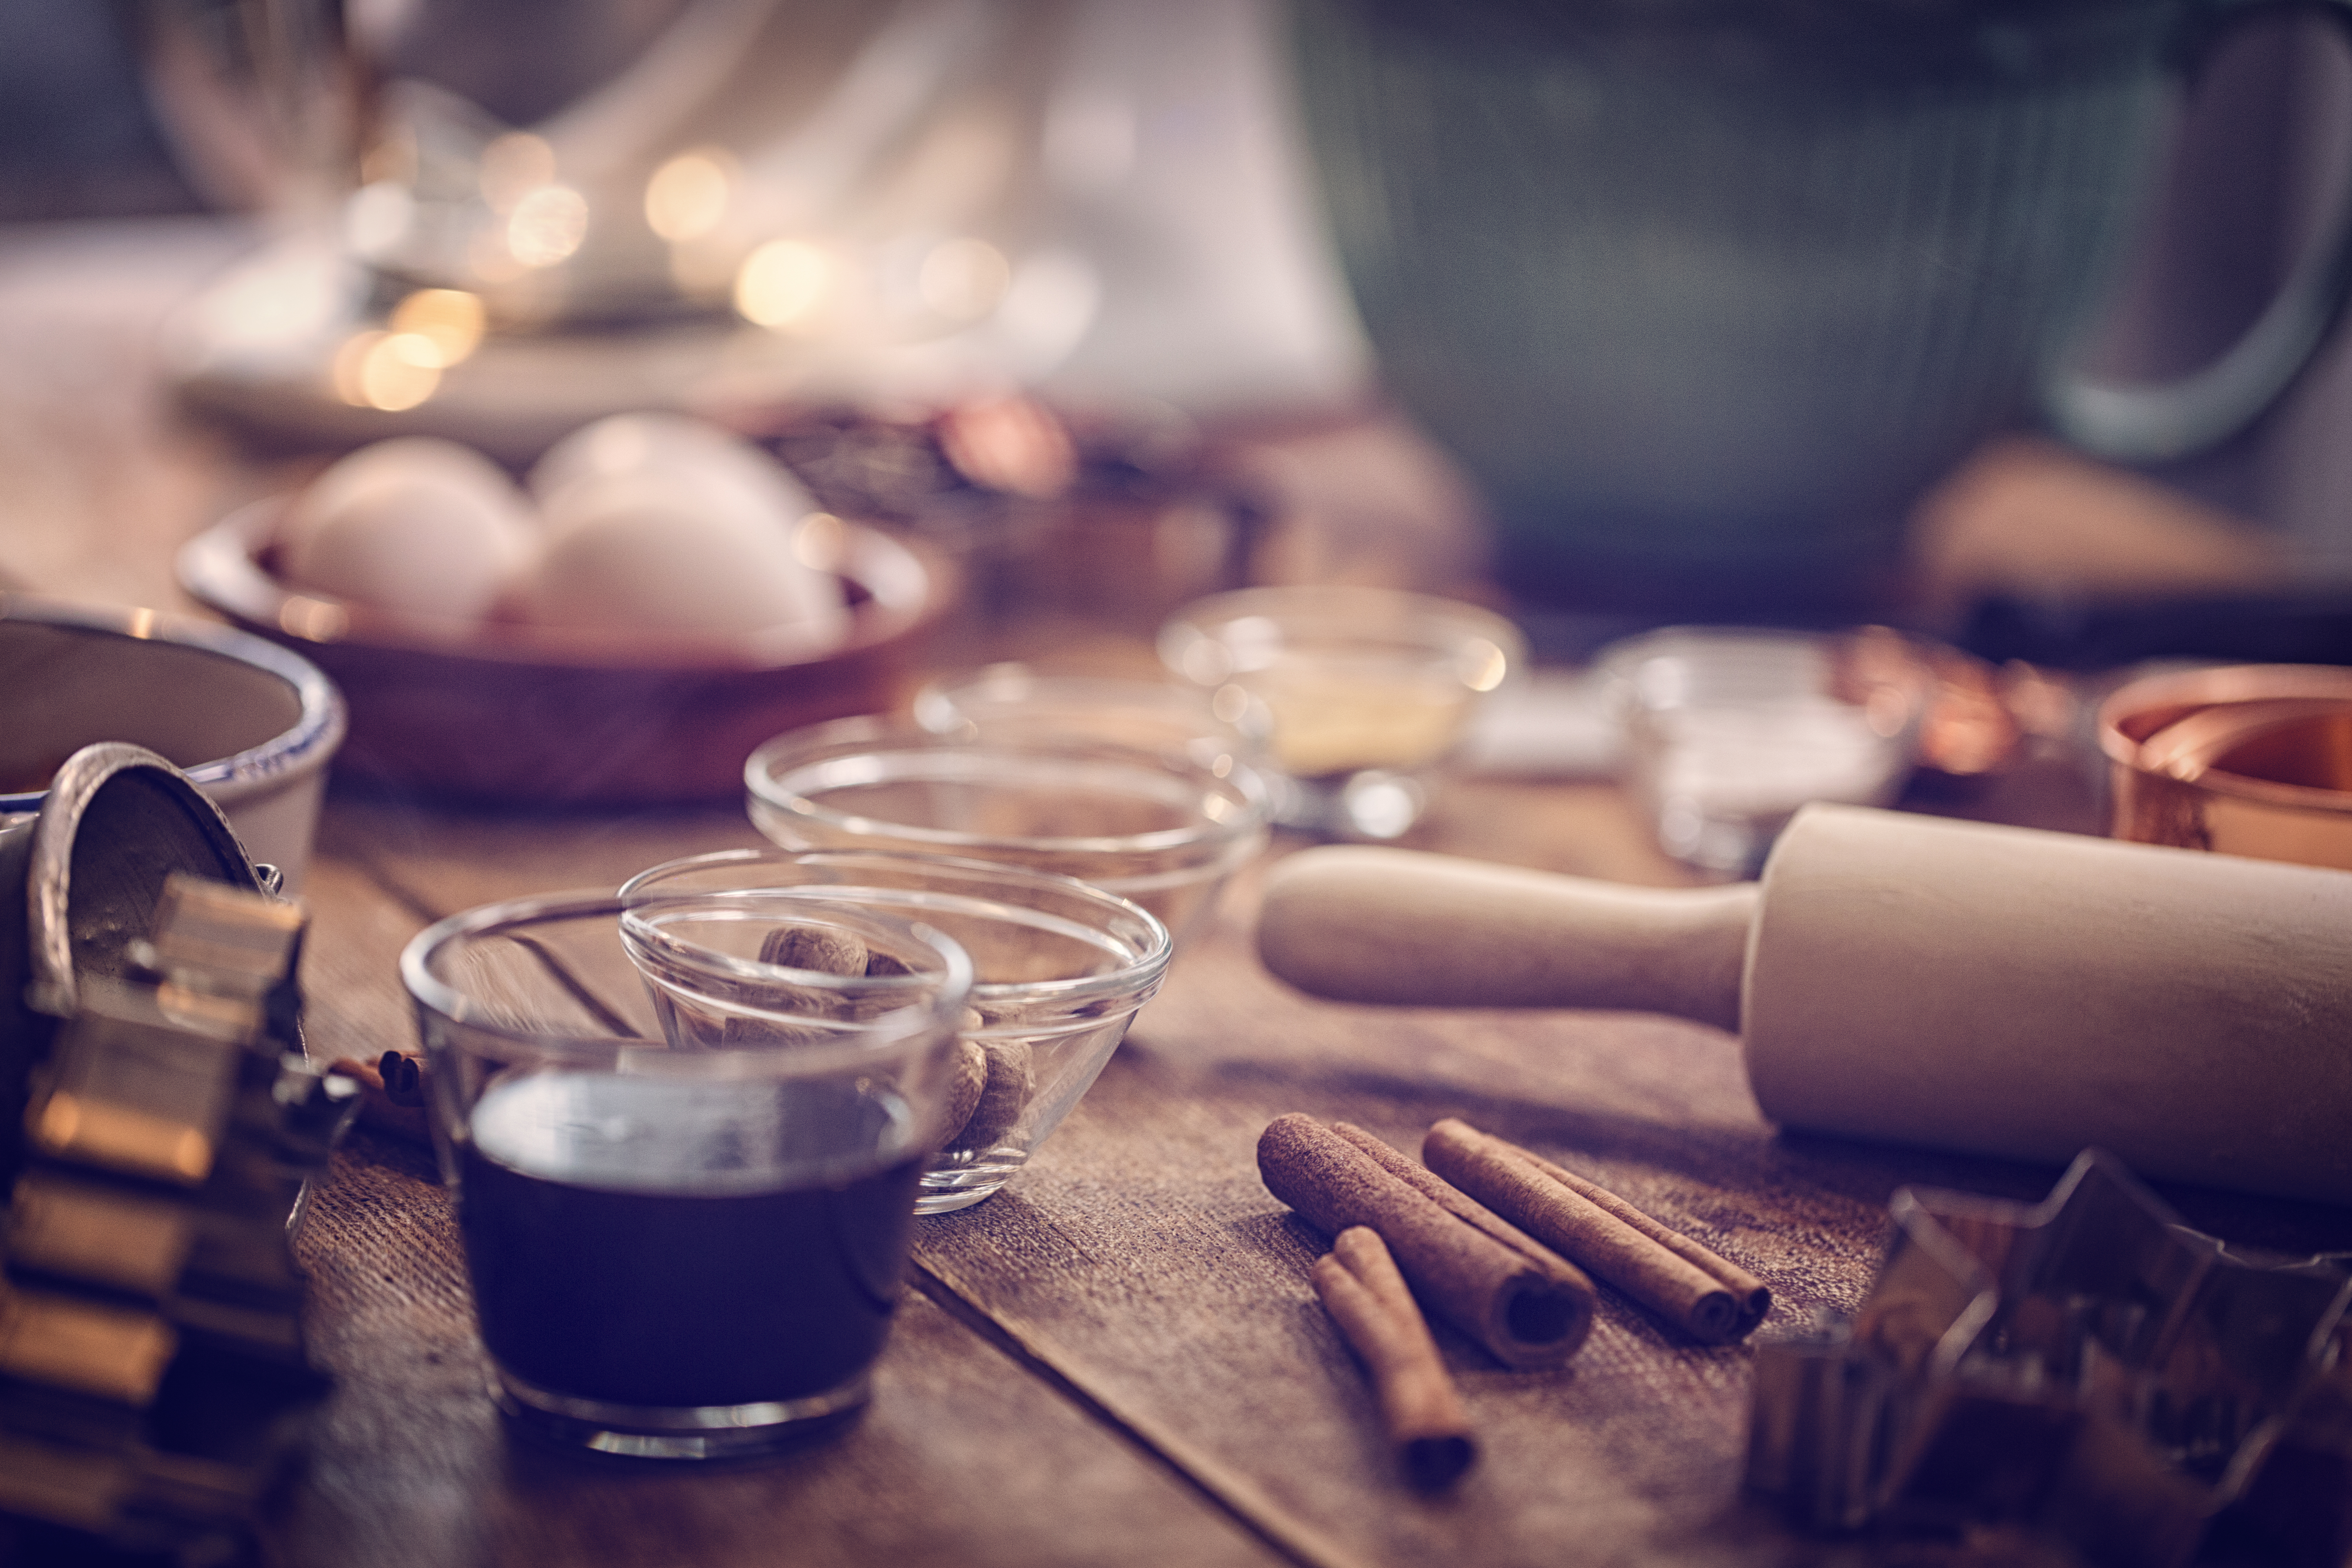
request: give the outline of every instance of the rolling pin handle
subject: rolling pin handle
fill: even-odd
[[[1643,889],[1394,848],[1330,846],[1304,851],[1280,863],[1270,875],[1258,925],[1258,953],[1269,971],[1305,992],[1336,1000],[1420,1005],[1588,1007],[1668,1012],[1732,1030],[1738,1027],[1741,976],[1759,897],[1754,883],[1689,890]]]

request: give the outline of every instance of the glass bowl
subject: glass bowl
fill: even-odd
[[[751,754],[745,770],[751,819],[768,838],[786,849],[897,849],[1003,863],[1077,879],[1137,903],[1161,921],[1180,942],[1206,913],[1227,876],[1262,849],[1267,837],[1265,791],[1251,770],[1123,747],[941,736],[908,724],[859,718],[778,735]]]
[[[1866,634],[1813,633],[1761,628],[1690,626],[1651,632],[1605,649],[1598,665],[1624,729],[1625,782],[1666,853],[1706,875],[1734,879],[1757,875],[1773,841],[1799,807],[1812,800],[1883,806],[1895,799],[1914,767],[1928,689],[1918,667],[1874,659]]]
[[[710,941],[743,952],[771,910],[803,908],[812,900],[838,900],[859,910],[883,912],[949,937],[970,955],[975,976],[958,1047],[961,1096],[945,1117],[943,1137],[921,1179],[915,1212],[932,1215],[964,1208],[991,1195],[1024,1165],[1091,1085],[1140,1008],[1159,989],[1172,947],[1167,927],[1138,905],[1069,878],[991,863],[900,852],[731,850],[679,859],[644,871],[621,889],[632,930],[639,909],[649,910],[673,945]],[[832,960],[855,968],[856,953]]]
[[[915,695],[912,716],[923,729],[946,737],[992,742],[1110,744],[1190,757],[1223,775],[1236,764],[1263,772],[1273,723],[1265,703],[1234,686],[1214,692],[1172,680],[1045,675],[1020,663],[1000,663],[955,678],[929,681]]]
[[[1305,586],[1248,589],[1197,600],[1160,628],[1158,652],[1169,671],[1209,692],[1220,703],[1262,702],[1269,716],[1270,777],[1276,822],[1311,831],[1372,839],[1395,838],[1414,825],[1465,739],[1477,704],[1523,670],[1527,657],[1524,640],[1509,620],[1478,606],[1429,595],[1366,587]]]
[[[768,900],[766,924],[848,928],[899,961],[884,974],[833,975],[786,970],[666,939],[671,920],[698,910],[591,891],[545,895],[481,907],[437,922],[410,942],[400,961],[426,1056],[434,1140],[457,1209],[482,1337],[496,1369],[496,1401],[511,1420],[558,1443],[652,1459],[724,1459],[768,1452],[834,1426],[861,1404],[896,1310],[919,1173],[952,1108],[957,1027],[970,994],[971,961],[941,933],[842,898]]]

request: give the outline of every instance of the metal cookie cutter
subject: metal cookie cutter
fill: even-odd
[[[1818,1530],[2044,1531],[2102,1568],[2172,1568],[2209,1547],[2253,1562],[2338,1568],[2352,1552],[2352,1283],[2342,1254],[2277,1262],[2250,1259],[2188,1226],[2109,1153],[2083,1152],[2044,1202],[2032,1206],[1951,1193],[1903,1189],[1891,1201],[1894,1237],[1871,1293],[1851,1326],[1834,1321],[1758,1346],[1747,1473],[1749,1488],[1778,1499],[1795,1524]]]
[[[230,1563],[248,1551],[254,1505],[284,1471],[327,1380],[310,1366],[300,1330],[302,1280],[288,1242],[304,1194],[358,1104],[358,1085],[314,1068],[302,1055],[295,966],[305,922],[299,906],[276,899],[215,809],[160,756],[110,743],[79,752],[59,770],[37,818],[0,831],[0,1510],[74,1539],[194,1565]]]

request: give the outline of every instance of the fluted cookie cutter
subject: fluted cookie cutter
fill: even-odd
[[[2190,1228],[2111,1155],[2094,1149],[2080,1155],[2044,1202],[2030,1205],[1948,1192],[1902,1189],[1890,1203],[1894,1237],[1871,1293],[1851,1324],[1822,1317],[1807,1331],[1758,1343],[1747,1470],[1749,1489],[1778,1500],[1794,1524],[1815,1530],[1961,1532],[1990,1528],[2043,1532],[2066,1542],[2089,1563],[2123,1568],[2174,1568],[2217,1542],[2258,1561],[2337,1568],[2352,1552],[2352,1279],[2346,1253],[2292,1259],[2256,1258]]]

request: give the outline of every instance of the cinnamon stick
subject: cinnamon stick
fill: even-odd
[[[1540,1157],[1454,1118],[1433,1125],[1422,1148],[1429,1167],[1703,1343],[1723,1343],[1740,1338],[1755,1328],[1769,1308],[1769,1289],[1760,1279],[1627,1204],[1622,1199]]]
[[[1406,1183],[1467,1224],[1517,1252],[1565,1263],[1555,1251],[1481,1203],[1424,1164],[1414,1162],[1376,1136],[1351,1123],[1334,1123],[1331,1131],[1359,1148],[1391,1174]]]
[[[1467,1415],[1423,1318],[1388,1248],[1370,1226],[1351,1226],[1336,1236],[1333,1251],[1317,1261],[1311,1277],[1318,1296],[1348,1342],[1372,1375],[1386,1432],[1397,1449],[1409,1479],[1421,1489],[1439,1489],[1457,1479],[1475,1458],[1476,1449]]]
[[[428,1112],[425,1108],[424,1060],[395,1051],[386,1051],[372,1063],[348,1058],[334,1060],[332,1069],[352,1079],[362,1087],[361,1121],[373,1127],[420,1142],[430,1142]]]
[[[1398,1174],[1342,1132],[1370,1139],[1358,1129],[1326,1129],[1303,1113],[1280,1116],[1265,1130],[1257,1147],[1259,1169],[1269,1191],[1329,1235],[1360,1224],[1377,1231],[1423,1299],[1509,1367],[1556,1367],[1574,1353],[1589,1332],[1593,1307],[1592,1284],[1579,1269],[1531,1237],[1516,1246],[1500,1237],[1513,1229],[1495,1215],[1480,1225]],[[1476,1206],[1456,1193],[1455,1204]]]
[[[425,1076],[426,1068],[425,1059],[394,1050],[387,1050],[379,1057],[377,1066],[384,1094],[394,1105],[422,1110],[426,1105]]]

